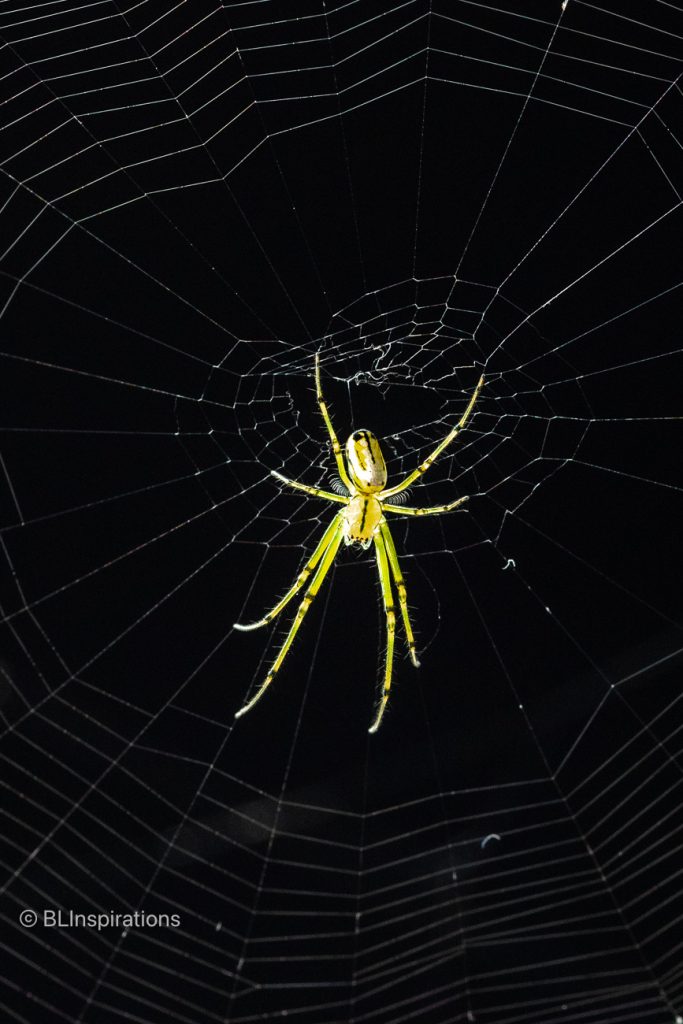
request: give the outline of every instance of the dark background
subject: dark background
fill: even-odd
[[[244,1021],[282,1016],[311,1021],[673,1021],[682,1009],[680,966],[680,258],[683,127],[681,12],[672,4],[577,3],[431,4],[246,3],[217,8],[194,1],[162,16],[144,6],[5,13],[1,311],[3,363],[2,703],[7,1019],[19,1021]],[[488,383],[466,433],[409,498],[422,506],[472,494],[466,512],[421,521],[392,520],[423,666],[415,673],[405,656],[399,624],[394,691],[379,734],[367,736],[383,659],[384,626],[372,557],[343,549],[276,681],[259,705],[235,724],[233,716],[266,672],[294,605],[271,630],[237,634],[230,623],[257,619],[287,589],[333,508],[279,489],[269,469],[328,487],[335,471],[312,392],[315,351],[340,437],[363,425],[384,438],[391,480],[410,470],[449,430],[485,368]],[[180,913],[180,929],[20,930],[16,918],[23,907]]]

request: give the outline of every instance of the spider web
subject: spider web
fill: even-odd
[[[0,322],[4,391],[0,461],[3,486],[1,699],[3,770],[4,1018],[14,1021],[312,1021],[681,1022],[680,609],[680,249],[683,175],[682,10],[674,3],[474,3],[185,3],[163,12],[146,4],[6,3],[0,7],[2,110]],[[392,482],[418,465],[459,419],[482,371],[487,383],[467,428],[408,495],[422,507],[471,496],[458,513],[416,521],[391,518],[423,667],[414,673],[398,644],[393,693],[380,733],[367,737],[385,643],[371,554],[343,548],[272,688],[239,724],[232,717],[265,675],[291,616],[246,637],[229,624],[256,619],[286,591],[334,512],[332,505],[280,488],[269,472],[334,487],[334,464],[313,388],[315,352],[339,437],[365,425],[381,437]],[[178,916],[179,923],[21,927],[24,910]]]

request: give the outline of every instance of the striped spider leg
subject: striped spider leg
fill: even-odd
[[[364,549],[374,546],[386,623],[387,641],[383,687],[369,732],[376,732],[381,722],[391,689],[396,623],[394,597],[396,593],[410,658],[415,667],[419,666],[408,607],[406,588],[394,542],[384,513],[412,516],[436,515],[453,511],[465,503],[470,496],[463,496],[448,504],[421,508],[393,504],[385,500],[399,494],[425,473],[465,426],[474,408],[485,382],[482,374],[461,418],[447,436],[422,463],[399,483],[387,489],[387,469],[379,442],[372,432],[362,429],[353,432],[347,440],[344,459],[322,392],[319,357],[315,355],[315,381],[317,402],[327,429],[339,476],[349,494],[343,495],[290,479],[275,470],[270,473],[286,486],[344,506],[334,517],[292,586],[276,605],[260,620],[244,625],[235,622],[235,629],[246,631],[261,628],[276,618],[289,602],[308,584],[291,626],[265,679],[251,699],[235,714],[241,717],[260,700],[279,670],[311,605],[335,559],[342,541],[346,546],[357,544]]]

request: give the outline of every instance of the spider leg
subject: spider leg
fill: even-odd
[[[382,506],[383,510],[402,515],[413,516],[419,516],[437,514],[448,512],[453,510],[460,506],[465,502],[469,500],[469,496],[464,496],[446,505],[418,508],[407,506],[400,506],[382,502]]]
[[[289,486],[303,491],[313,496],[320,497],[339,503],[347,504],[349,499],[341,495],[322,489],[308,485],[289,479],[277,471],[271,470],[271,475],[283,483]]]
[[[312,580],[300,604],[294,620],[275,660],[268,674],[254,696],[236,713],[235,717],[239,718],[251,709],[260,699],[272,681],[281,666],[284,659],[308,610],[336,556],[342,537],[342,518],[339,514],[333,522],[335,528],[322,555]]]
[[[460,420],[447,436],[434,450],[427,459],[398,484],[382,492],[382,497],[389,497],[399,493],[404,490],[429,469],[437,458],[465,426],[476,403],[485,381],[484,375],[482,375],[468,404]]]
[[[369,730],[370,733],[375,733],[379,727],[389,697],[392,675],[395,629],[395,613],[386,550],[384,540],[381,535],[375,535],[374,539],[377,563],[387,624],[387,646],[385,660],[385,673],[382,693],[374,720]]]
[[[327,428],[335,458],[339,475],[345,487],[353,494],[354,489],[348,476],[340,445],[332,424],[331,419],[323,395],[320,376],[319,353],[315,353],[315,371],[316,393],[317,401]]]
[[[299,574],[294,584],[277,604],[262,619],[255,622],[243,625],[235,622],[232,627],[241,631],[250,631],[266,625],[277,616],[304,585],[326,551],[339,527],[341,513],[337,513],[328,526],[309,560]]]
[[[384,542],[392,575],[398,596],[400,608],[411,660],[414,667],[419,667],[420,663],[417,657],[415,641],[409,617],[405,582],[402,574],[395,546],[388,524],[383,521],[380,526],[381,535]]]

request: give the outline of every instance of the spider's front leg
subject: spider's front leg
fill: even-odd
[[[401,613],[411,660],[414,667],[419,667],[420,663],[416,654],[416,646],[409,616],[407,601],[407,593],[404,579],[400,567],[398,556],[388,524],[382,519],[380,530],[385,546],[391,571],[398,595]]]
[[[375,733],[379,727],[389,698],[392,676],[395,630],[395,612],[391,587],[386,549],[382,535],[379,531],[374,537],[377,562],[387,626],[387,646],[385,660],[385,671],[383,687],[381,696],[374,720],[369,730],[370,733]]]
[[[338,513],[331,525],[333,529],[325,550],[319,557],[319,563],[312,580],[300,604],[295,618],[275,660],[268,674],[254,696],[236,713],[235,718],[240,717],[250,710],[260,699],[268,688],[279,669],[313,600],[318,592],[336,556],[342,537],[342,514]],[[297,591],[293,587],[291,593],[285,596],[284,602]],[[317,555],[327,537],[327,533],[316,552]]]
[[[279,614],[289,602],[302,588],[328,548],[340,526],[340,518],[343,513],[338,513],[330,523],[310,558],[298,576],[294,584],[277,604],[260,620],[247,624],[234,623],[233,627],[240,631],[250,631],[265,626]]]

